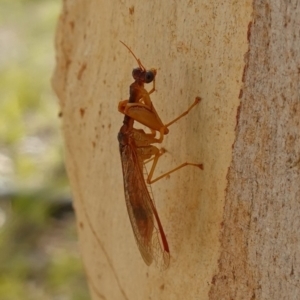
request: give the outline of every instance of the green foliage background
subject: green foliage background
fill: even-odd
[[[53,207],[70,202],[68,186],[62,159],[63,155],[58,112],[58,104],[50,85],[51,74],[55,65],[54,40],[55,28],[61,7],[61,0],[0,0],[0,300],[63,299],[89,299],[85,278],[83,272],[78,250],[74,215],[70,212],[58,217],[53,217]]]

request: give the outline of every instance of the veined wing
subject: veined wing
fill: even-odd
[[[128,212],[135,238],[141,254],[146,264],[150,265],[153,260],[164,269],[168,267],[169,263],[169,248],[158,214],[148,191],[139,162],[137,154],[134,147],[129,144],[121,145],[120,143],[120,150],[123,173],[125,197]]]

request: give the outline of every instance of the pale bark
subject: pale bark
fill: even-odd
[[[53,78],[53,85],[60,101],[66,153],[66,164],[74,198],[81,251],[93,299],[298,299],[300,293],[299,282],[300,146],[299,52],[300,2],[274,4],[246,1],[229,2],[225,1],[124,1],[66,0],[64,4],[56,35],[57,63]],[[124,118],[117,110],[118,101],[128,98],[128,89],[132,82],[131,71],[136,62],[119,40],[129,45],[146,67],[156,67],[158,71],[156,83],[157,89],[151,98],[162,120],[166,123],[188,107],[198,95],[203,101],[188,116],[172,126],[163,146],[169,151],[160,161],[157,175],[185,161],[204,163],[204,171],[187,167],[152,185],[156,205],[168,238],[171,254],[171,263],[167,272],[145,265],[136,247],[125,205],[117,134]]]

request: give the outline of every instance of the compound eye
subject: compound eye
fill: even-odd
[[[153,81],[155,77],[155,73],[152,71],[146,71],[145,76],[145,83],[149,83]]]

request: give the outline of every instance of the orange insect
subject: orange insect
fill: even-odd
[[[163,149],[159,149],[151,144],[162,142],[165,134],[169,132],[168,127],[175,122],[184,116],[196,105],[201,101],[198,96],[190,108],[172,121],[165,125],[161,121],[152,103],[149,95],[155,90],[155,83],[156,69],[146,70],[130,49],[123,43],[133,55],[138,63],[139,67],[133,70],[132,74],[135,81],[130,86],[130,98],[119,103],[119,111],[125,114],[123,125],[120,130],[118,136],[123,173],[125,197],[128,212],[136,241],[141,254],[146,264],[149,265],[154,261],[164,269],[169,266],[170,256],[169,246],[154,203],[150,184],[168,175],[185,166],[189,165],[196,166],[203,169],[202,164],[184,163],[160,176],[153,180],[152,179],[155,168],[159,158],[166,151]],[[150,128],[151,133],[147,133],[143,130],[134,128],[134,120]],[[153,82],[153,88],[148,93],[144,87],[144,84]],[[148,175],[145,164],[153,160],[152,166]],[[160,131],[160,137],[155,139],[156,131]]]

